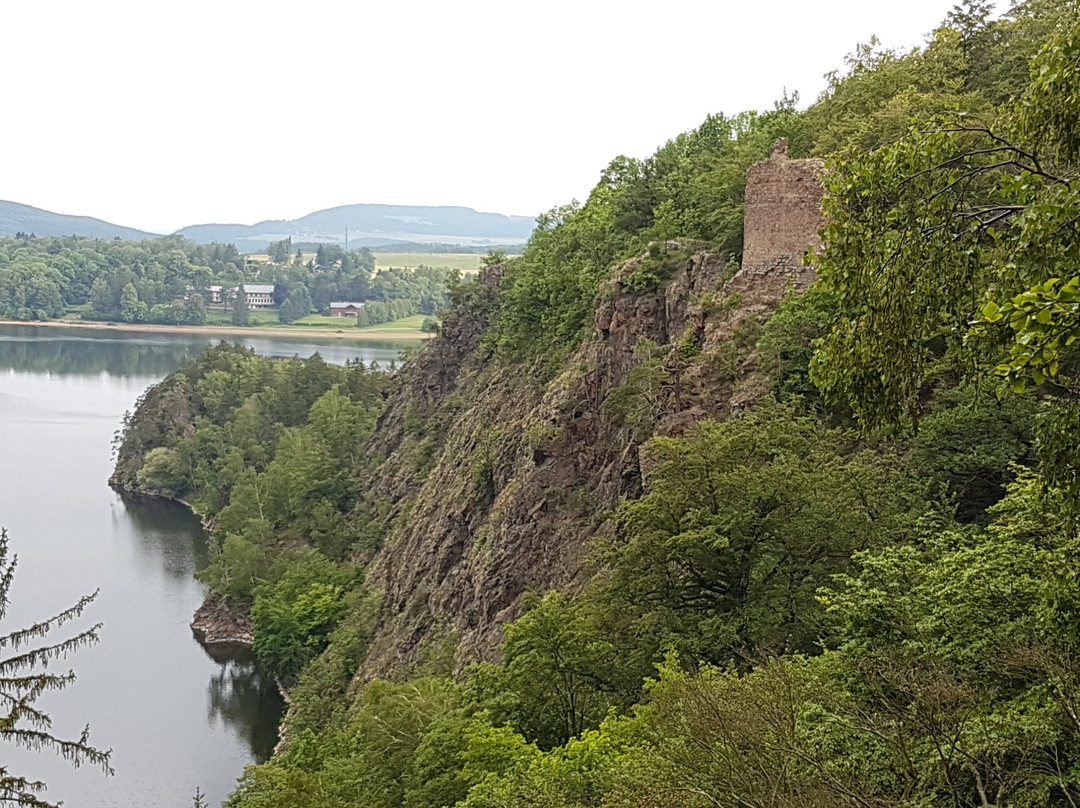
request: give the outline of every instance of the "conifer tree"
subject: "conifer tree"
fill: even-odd
[[[244,287],[241,283],[236,289],[232,307],[232,323],[235,325],[248,325],[250,320],[248,305]]]
[[[62,690],[76,680],[72,670],[60,673],[49,671],[49,664],[97,642],[100,623],[53,643],[47,636],[68,622],[80,617],[86,608],[97,596],[96,592],[82,597],[72,606],[45,620],[14,630],[0,629],[0,692],[0,740],[35,751],[53,751],[77,768],[84,764],[99,766],[108,776],[113,773],[110,763],[111,751],[102,751],[89,744],[89,725],[76,740],[59,738],[51,732],[51,717],[34,705],[37,699],[46,692]],[[47,785],[12,773],[5,764],[0,764],[0,806],[30,806],[34,808],[56,808],[56,804],[42,799]],[[16,556],[9,559],[7,531],[0,527],[0,626],[5,620],[9,603],[9,593],[17,563]]]

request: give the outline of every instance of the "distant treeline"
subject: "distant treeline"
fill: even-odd
[[[197,245],[176,235],[137,242],[66,237],[23,237],[0,239],[0,318],[22,320],[58,319],[77,306],[83,319],[195,325],[205,323],[210,286],[235,287],[245,283],[274,284],[275,301],[287,322],[316,311],[328,313],[331,301],[368,302],[364,325],[419,313],[434,314],[447,305],[446,288],[449,272],[424,268],[415,270],[395,269],[375,274],[374,255],[367,249],[348,251],[333,245],[320,245],[315,260],[304,262],[287,241],[278,244],[270,262],[256,263],[244,258],[232,244]]]

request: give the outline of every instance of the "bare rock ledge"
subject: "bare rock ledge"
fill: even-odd
[[[191,626],[192,631],[197,640],[205,646],[251,649],[253,643],[251,622],[247,604],[232,601],[217,593],[211,592],[200,607],[195,613]]]

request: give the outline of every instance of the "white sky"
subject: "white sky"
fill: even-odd
[[[770,108],[786,86],[810,103],[824,87],[823,73],[842,66],[843,56],[875,33],[889,46],[914,46],[943,19],[955,0],[712,0],[669,0],[651,3],[605,0],[458,0],[337,1],[221,0],[36,0],[4,4],[0,69],[5,91],[0,127],[0,198],[161,232],[191,224],[299,217],[314,210],[347,203],[454,204],[527,216],[587,194],[604,166],[618,153],[644,157],[673,135],[698,125],[708,113]]]

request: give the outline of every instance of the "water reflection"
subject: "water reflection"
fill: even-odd
[[[161,564],[172,577],[189,580],[194,571],[201,569],[208,563],[208,550],[207,537],[198,517],[182,504],[172,501],[120,493],[119,497],[125,508],[125,515],[135,527],[140,549],[155,563]]]
[[[212,721],[221,719],[242,735],[258,762],[264,762],[269,759],[278,741],[278,717],[284,712],[285,703],[274,681],[261,673],[250,658],[246,661],[233,660],[227,664],[222,664],[217,673],[212,676],[207,689],[208,699],[208,718]]]
[[[105,373],[115,376],[142,376],[162,378],[196,353],[202,346],[183,343],[162,344],[144,340],[119,340],[104,351],[100,340],[73,337],[57,338],[37,335],[44,328],[34,329],[31,335],[9,333],[26,327],[11,326],[0,328],[0,369],[5,369],[67,375],[94,375]]]
[[[218,665],[207,684],[207,716],[210,722],[222,721],[247,744],[255,761],[263,762],[269,758],[278,739],[278,726],[285,704],[275,682],[260,672],[250,649],[233,646],[201,646],[204,653]],[[140,548],[151,563],[160,565],[175,579],[189,581],[195,571],[204,567],[208,561],[207,536],[197,516],[181,503],[123,493],[119,495],[127,516],[135,528]]]
[[[320,340],[301,334],[284,335],[280,337],[261,337],[242,335],[222,335],[109,331],[73,327],[0,325],[0,368],[53,374],[91,376],[104,373],[115,377],[133,377],[162,378],[209,344],[224,341],[237,342],[251,348],[261,355],[281,358],[295,356],[308,357],[317,352],[329,363],[342,364],[351,359],[359,359],[367,364],[374,362],[385,368],[397,362],[402,351],[415,345],[409,342],[375,341]]]

